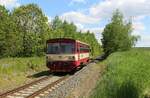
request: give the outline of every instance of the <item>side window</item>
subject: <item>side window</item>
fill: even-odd
[[[82,51],[85,52],[89,52],[89,47],[85,45],[86,46],[82,47]]]
[[[85,52],[89,52],[90,51],[89,46],[85,45],[80,45],[80,47],[79,48],[81,53]]]
[[[80,52],[83,52],[83,48],[80,44]]]

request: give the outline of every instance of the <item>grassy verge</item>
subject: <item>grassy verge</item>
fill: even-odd
[[[102,76],[98,82],[97,86],[91,97],[92,98],[144,98],[144,96],[146,96],[150,90],[150,49],[143,49],[145,48],[139,49],[139,48],[137,49],[133,49],[129,51],[124,52],[120,52],[114,53],[107,58],[108,59],[104,61],[103,64],[107,65],[106,71],[105,71],[103,76]]]
[[[46,70],[45,61],[45,57],[32,57],[28,58],[8,58],[0,59],[0,92],[4,89],[6,89],[7,91],[7,89],[15,87],[16,85],[20,85],[21,84],[27,80],[27,76],[32,74],[38,72],[45,70]]]

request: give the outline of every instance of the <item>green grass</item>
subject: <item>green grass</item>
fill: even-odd
[[[18,72],[26,72],[30,70],[36,70],[34,71],[39,70],[45,65],[45,61],[44,57],[30,57],[28,58],[8,58],[0,59],[0,74],[10,74]]]
[[[47,69],[45,65],[45,57],[30,57],[28,58],[6,58],[0,59],[0,92],[3,89],[11,87],[13,88],[13,86],[21,84],[27,80],[28,79],[27,76],[30,75],[34,74],[35,73],[40,72],[44,70],[48,70]]]
[[[146,48],[136,48],[138,49],[133,49],[129,51],[123,52],[117,52],[110,55],[103,63],[103,64],[107,65],[106,69],[103,75],[98,82],[97,86],[95,89],[91,98],[144,98],[144,96],[148,93],[150,93],[150,49]]]

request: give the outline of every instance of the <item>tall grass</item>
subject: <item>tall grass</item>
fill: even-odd
[[[5,74],[11,75],[12,74],[22,72],[26,72],[31,70],[34,71],[39,70],[45,68],[45,61],[44,57],[30,57],[28,58],[6,58],[0,59],[0,75]]]
[[[105,71],[103,76],[102,76],[98,82],[97,86],[91,97],[94,98],[144,98],[145,94],[150,88],[150,49],[146,49],[142,48],[143,49],[137,48],[139,49],[133,49],[129,51],[124,52],[120,52],[114,53],[107,58],[108,59],[104,61],[104,64],[107,65],[106,71]]]
[[[6,58],[0,59],[0,92],[7,91],[5,90],[14,88],[19,85],[22,85],[25,81],[30,80],[27,76],[36,73],[40,72],[44,70],[48,70],[47,69],[45,65],[45,57],[30,57],[26,58]]]

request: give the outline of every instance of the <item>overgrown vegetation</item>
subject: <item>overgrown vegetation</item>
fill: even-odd
[[[31,79],[27,77],[29,76],[39,72],[47,70],[46,66],[45,65],[45,57],[31,57],[25,58],[25,57],[23,58],[8,58],[0,59],[0,93],[5,91],[6,90],[11,89],[18,86],[18,85],[22,85],[25,81],[27,81]]]
[[[45,52],[46,42],[46,40],[54,38],[71,38],[80,40],[88,43],[91,47],[92,52],[91,55],[94,56],[99,55],[101,51],[101,49],[100,45],[97,41],[93,33],[88,31],[86,32],[77,31],[77,27],[72,23],[67,23],[69,22],[60,20],[58,16],[56,16],[54,20],[50,23],[49,24],[48,19],[46,16],[38,6],[39,5],[33,4],[28,4],[26,5],[22,5],[16,8],[11,11],[7,10],[5,7],[0,5],[0,56],[1,58],[8,57],[26,57],[39,56],[43,56]]]
[[[148,94],[148,93],[150,90],[150,59],[149,61],[150,55],[150,49],[148,48],[137,48],[129,51],[123,52],[117,52],[110,55],[103,63],[103,64],[107,65],[107,67],[103,75],[98,82],[97,86],[95,89],[93,95],[89,98],[148,98],[143,96],[149,95]]]
[[[45,58],[43,57],[31,57],[27,58],[5,58],[0,60],[0,75],[9,75],[21,73],[26,73],[30,71],[30,70],[35,71],[41,70],[45,68],[46,68],[45,63]]]
[[[132,33],[132,23],[131,21],[127,22],[127,20],[125,23],[123,15],[118,9],[113,13],[111,21],[109,24],[107,24],[102,33],[103,38],[102,39],[102,43],[104,51],[106,56],[114,52],[119,51],[123,51],[131,49],[134,44],[135,46],[135,42],[136,42],[138,38],[137,36],[133,36],[131,33]]]
[[[101,46],[100,45],[96,39],[93,33],[89,31],[85,32],[78,31],[76,26],[72,23],[69,23],[66,21],[61,20],[57,15],[50,24],[48,21],[48,19],[39,6],[35,4],[29,4],[25,5],[22,5],[10,11],[3,6],[0,5],[0,93],[2,89],[8,88],[13,85],[11,84],[20,84],[24,82],[26,80],[28,80],[27,75],[42,71],[42,72],[34,76],[37,76],[44,73],[43,70],[47,70],[45,62],[46,62],[44,55],[46,50],[46,40],[56,38],[70,38],[77,39],[84,42],[88,43],[91,47],[91,56],[95,56],[100,54],[101,50]]]

